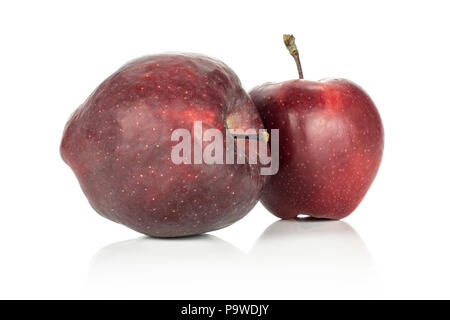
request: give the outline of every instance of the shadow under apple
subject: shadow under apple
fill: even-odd
[[[356,292],[360,296],[365,292],[369,294],[374,287],[376,274],[372,257],[356,231],[346,222],[304,218],[306,219],[284,220],[275,222],[264,231],[247,255],[226,241],[211,235],[205,235],[174,239],[163,239],[142,237],[109,245],[101,249],[91,260],[87,287],[89,295],[105,297],[119,298],[218,299],[234,298],[242,299],[337,298],[351,296]]]
[[[335,294],[349,286],[364,287],[370,286],[376,276],[373,260],[368,250],[358,234],[349,224],[343,221],[335,221],[306,218],[299,218],[291,220],[281,220],[274,223],[265,230],[250,251],[249,257],[252,265],[251,269],[260,270],[253,277],[252,282],[257,286],[264,282],[264,287],[308,289],[317,294],[321,289],[326,289],[328,293]]]
[[[174,239],[166,239],[143,237],[131,240],[114,243],[99,250],[91,260],[87,286],[89,293],[118,297],[132,297],[136,295],[140,297],[147,291],[147,297],[162,298],[171,298],[192,296],[197,292],[207,291],[217,287],[232,286],[237,282],[233,281],[242,271],[242,261],[245,256],[242,252],[230,244],[217,237],[209,235],[196,236]]]

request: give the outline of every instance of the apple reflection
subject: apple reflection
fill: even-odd
[[[112,244],[103,248],[92,258],[88,278],[88,288],[90,293],[121,297],[129,297],[142,296],[158,298],[195,297],[195,293],[207,292],[219,286],[228,287],[232,291],[238,273],[242,273],[242,261],[245,256],[242,252],[230,244],[214,236],[207,235],[173,239],[163,239],[144,237]]]
[[[376,274],[372,257],[358,234],[348,223],[341,221],[322,220],[307,218],[290,220],[281,220],[272,224],[264,231],[251,250],[249,256],[252,265],[251,268],[259,270],[252,280],[255,286],[264,283],[264,287],[282,288],[298,290],[305,289],[313,295],[317,294],[323,296],[324,293],[334,297],[342,292],[342,295],[351,295],[351,291],[347,291],[348,288],[367,288],[373,285]]]
[[[160,239],[144,237],[132,240],[115,243],[102,248],[92,259],[88,279],[89,294],[104,297],[192,299],[289,299],[312,298],[338,298],[370,296],[377,288],[374,284],[377,277],[373,264],[372,257],[358,234],[347,222],[339,221],[319,220],[306,218],[302,219],[276,221],[265,230],[247,254],[220,238],[210,235],[173,239]]]

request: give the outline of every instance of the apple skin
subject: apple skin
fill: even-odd
[[[372,100],[359,86],[345,79],[329,79],[318,81],[310,81],[300,79],[277,83],[267,83],[253,89],[249,94],[259,111],[266,129],[280,129],[280,168],[278,173],[270,178],[261,195],[261,202],[273,214],[284,219],[293,218],[300,214],[308,215],[317,218],[340,219],[349,215],[359,204],[368,190],[377,173],[382,158],[384,142],[384,132],[380,116]]]
[[[225,129],[263,129],[263,124],[251,99],[241,86],[239,79],[231,69],[220,61],[202,55],[175,53],[148,56],[132,61],[121,68],[102,83],[74,113],[66,125],[60,149],[63,160],[71,167],[92,207],[101,215],[146,235],[158,237],[172,237],[194,235],[226,227],[246,215],[257,202],[266,178],[260,175],[259,165],[227,164],[174,164],[171,159],[171,149],[180,141],[171,141],[172,131],[179,128],[188,129],[195,143],[202,143],[202,150],[209,144],[194,136],[193,122],[200,119],[203,123],[203,131],[209,128],[219,129],[223,134],[225,144]]]

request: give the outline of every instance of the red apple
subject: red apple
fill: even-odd
[[[258,164],[223,164],[187,163],[175,164],[171,156],[171,151],[178,141],[172,141],[172,133],[177,129],[184,129],[194,138],[192,150],[203,152],[207,144],[193,128],[194,121],[202,121],[203,130],[214,128],[223,133],[223,144],[226,140],[225,129],[263,129],[262,122],[255,107],[234,72],[222,62],[205,56],[192,54],[162,54],[144,57],[128,63],[104,81],[74,113],[66,126],[61,146],[62,157],[75,173],[83,190],[94,209],[103,216],[147,235],[162,237],[184,236],[202,233],[225,227],[245,216],[257,202],[265,179],[261,176]]]
[[[383,126],[378,112],[372,100],[358,85],[343,79],[330,79],[318,81],[304,80],[293,35],[284,35],[285,44],[297,63],[300,79],[277,83],[267,83],[253,89],[249,94],[260,113],[266,129],[280,129],[280,166],[278,174],[272,176],[262,192],[261,201],[268,210],[280,218],[289,219],[303,214],[318,218],[340,219],[349,215],[359,204],[368,190],[376,175],[382,158],[384,139]]]

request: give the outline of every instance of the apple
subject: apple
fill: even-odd
[[[317,81],[304,80],[295,39],[292,35],[284,35],[285,44],[296,62],[299,75],[299,79],[276,83],[266,83],[251,90],[250,95],[260,113],[266,129],[279,129],[280,148],[279,155],[279,172],[270,178],[261,195],[261,202],[273,214],[284,219],[290,219],[302,214],[318,218],[341,219],[351,214],[362,200],[376,176],[382,158],[384,142],[384,132],[380,116],[374,103],[365,91],[353,82],[343,79],[329,79]]]
[[[209,145],[202,135],[202,129],[214,129],[225,134],[219,144],[225,144],[227,130],[264,129],[263,125],[257,110],[234,72],[222,62],[206,56],[194,54],[173,53],[147,56],[130,62],[122,67],[103,82],[73,114],[66,125],[60,149],[63,160],[71,167],[92,207],[101,215],[146,235],[158,237],[172,237],[194,235],[225,227],[244,217],[257,202],[265,179],[260,173],[259,164],[226,164],[191,161],[192,155],[185,155],[188,161],[176,164],[172,158],[172,150],[178,143],[171,135],[178,129],[188,132],[193,141],[192,149],[203,152]],[[194,123],[201,123],[200,133],[194,129]],[[234,154],[240,154],[234,145]]]

